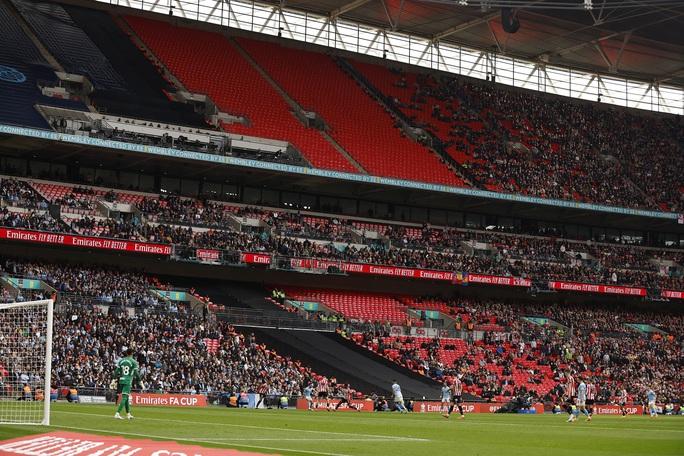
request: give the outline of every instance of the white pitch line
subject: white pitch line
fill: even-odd
[[[664,432],[684,433],[684,429],[673,429],[651,428],[636,428],[616,427],[598,426],[594,424],[586,423],[588,424],[578,426],[568,423],[567,425],[561,424],[542,424],[546,428],[554,428],[579,429],[586,426],[586,429],[608,430],[617,431],[623,431]],[[459,425],[464,425],[485,424],[488,426],[506,426],[529,427],[531,423],[507,423],[478,421],[464,421],[459,422]],[[595,423],[595,420],[590,423]]]
[[[402,441],[395,438],[342,438],[251,438],[247,437],[243,438],[210,438],[204,440],[220,442],[245,441],[286,441],[309,442],[324,441],[361,442],[391,442]]]
[[[346,421],[352,421],[356,423],[372,423],[376,424],[382,422],[387,424],[412,422],[415,423],[425,423],[427,418],[438,416],[435,414],[416,414],[413,418],[403,415],[394,419],[387,416],[381,416],[376,414],[372,417],[358,416],[361,414],[354,414],[348,413],[344,415],[339,414],[335,416]],[[595,415],[593,421],[586,425],[593,429],[618,431],[623,430],[628,431],[684,433],[684,429],[643,428],[625,427],[618,426],[614,427],[606,426],[601,426],[601,417],[609,418],[617,418],[612,415]],[[457,426],[465,426],[479,424],[485,424],[488,426],[507,426],[530,427],[530,422],[495,422],[487,420],[483,420],[476,416],[472,416],[464,420],[458,420]],[[577,427],[566,423],[562,419],[562,423],[544,424],[545,427],[559,428],[570,428]],[[424,439],[409,437],[403,437],[381,436],[386,438],[409,439],[416,441],[432,441],[429,439]],[[311,415],[304,417],[301,415],[289,417],[290,421],[306,421]],[[438,421],[446,425],[455,421],[449,420],[440,419]],[[276,413],[267,414],[263,413],[266,416],[276,416]],[[477,414],[483,416],[487,414]],[[265,412],[264,409],[259,412]],[[609,424],[604,421],[603,424]],[[675,420],[680,418],[674,417]]]
[[[398,441],[408,441],[427,442],[431,440],[427,439],[410,437],[404,437],[370,434],[346,433],[342,432],[328,431],[310,430],[294,428],[287,428],[249,425],[226,423],[209,422],[185,420],[177,420],[158,418],[144,417],[146,418],[136,418],[136,420],[146,420],[166,422],[171,422],[185,424],[195,424],[234,427],[263,430],[271,430],[291,432],[296,431],[296,432],[345,436],[352,437],[380,438],[389,441],[393,440]],[[91,413],[53,410],[51,413],[58,413],[79,415],[105,417],[113,419],[111,415],[97,414]]]
[[[97,432],[105,432],[111,434],[166,440],[174,440],[187,442],[211,444],[216,445],[217,442],[208,440],[188,438],[177,438],[173,439],[168,436],[127,432],[114,431],[107,429],[97,429],[56,425],[52,427],[82,431]],[[257,445],[240,444],[231,442],[226,444],[228,445],[238,447],[277,451],[281,452],[283,451],[299,453],[303,453],[324,456],[353,456],[347,454],[295,449],[291,448],[273,447]]]

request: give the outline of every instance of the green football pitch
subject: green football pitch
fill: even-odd
[[[436,414],[357,413],[348,412],[257,410],[216,408],[196,409],[137,407],[134,411],[136,418],[131,421],[113,420],[114,406],[61,404],[53,405],[50,430],[62,430],[82,433],[115,435],[135,439],[173,440],[184,444],[228,448],[269,454],[338,456],[355,455],[430,456],[460,454],[467,455],[621,455],[684,455],[684,417],[629,417],[597,416],[590,424],[581,419],[575,423],[565,423],[565,415],[471,414],[464,420],[453,419],[447,420]],[[46,432],[45,428],[0,425],[0,441],[34,433]]]

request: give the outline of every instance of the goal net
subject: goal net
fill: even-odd
[[[0,304],[0,424],[24,424],[49,425],[50,407],[53,307],[53,300],[43,300],[17,303]]]

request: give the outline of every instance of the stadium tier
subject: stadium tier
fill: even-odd
[[[101,112],[179,125],[208,126],[207,119],[177,97],[182,90],[209,97],[225,115],[217,124],[230,133],[289,142],[313,167],[459,186],[472,186],[494,191],[628,207],[678,211],[682,206],[681,156],[682,130],[676,118],[656,118],[631,111],[572,102],[559,98],[441,75],[330,56],[323,52],[298,49],[252,38],[234,38],[217,33],[130,15],[123,17],[89,9],[46,2],[15,0],[11,3],[52,57],[69,73],[86,76],[94,88],[84,99]],[[25,35],[7,6],[2,6],[8,40],[25,43],[4,58],[7,66],[24,61],[30,66],[19,69],[25,77],[35,77],[40,84],[56,79],[45,59]],[[46,125],[31,107],[36,103],[85,109],[81,103],[30,93],[36,84],[14,84],[13,95],[22,106],[8,123],[42,127]],[[425,145],[425,136],[409,137],[420,130],[429,133],[432,150]],[[318,127],[305,126],[307,115],[317,119]],[[453,164],[447,164],[441,153],[447,154]]]
[[[676,119],[656,119],[639,116],[622,110],[600,107],[587,103],[570,103],[560,98],[513,91],[502,87],[468,82],[452,77],[411,72],[367,63],[351,62],[374,87],[383,93],[394,109],[411,119],[414,124],[435,134],[452,157],[469,170],[481,185],[491,190],[527,194],[548,198],[568,199],[632,207],[646,207],[677,211],[682,207],[682,180],[671,160],[681,161],[681,127]]]
[[[0,449],[0,454],[138,454],[431,455],[457,447],[468,454],[568,455],[578,451],[589,456],[682,455],[682,431],[674,421],[684,416],[684,159],[682,47],[674,23],[684,10],[675,0],[542,2],[329,0],[316,2],[229,0],[126,2],[70,0],[0,0]],[[341,416],[333,411],[379,412]]]
[[[0,79],[0,95],[3,101],[3,108],[0,112],[0,122],[11,125],[22,125],[40,128],[47,128],[48,124],[42,116],[34,109],[34,105],[38,103],[81,110],[86,107],[78,101],[45,96],[41,91],[40,86],[55,84],[57,80],[53,69],[43,57],[35,45],[25,33],[12,13],[10,7],[0,2],[0,38],[3,43],[13,43],[0,48],[0,63],[3,75]]]
[[[192,91],[209,95],[222,110],[246,119],[243,123],[222,124],[227,131],[245,135],[284,140],[292,143],[315,167],[351,172],[357,172],[353,165],[317,131],[306,127],[297,120],[282,97],[238,51],[227,38],[219,34],[172,26],[166,23],[135,17],[126,17],[127,22],[153,52],[158,56],[168,69],[178,76],[186,88]]]
[[[397,224],[368,219],[357,220],[314,213],[263,208],[205,200],[64,184],[46,181],[3,178],[1,182],[3,199],[7,202],[2,214],[2,226],[151,242],[176,245],[180,255],[196,257],[196,248],[222,250],[228,263],[242,261],[241,253],[259,253],[269,258],[284,257],[290,261],[289,269],[297,269],[307,264],[300,259],[317,258],[322,260],[440,271],[457,271],[465,274],[461,280],[478,280],[475,275],[529,279],[541,284],[551,281],[643,287],[644,291],[629,291],[630,294],[645,295],[645,290],[684,290],[684,259],[680,251],[598,243],[589,241],[456,229],[446,227]],[[61,209],[58,218],[46,211],[49,204],[59,205]],[[341,266],[337,262],[318,267]]]
[[[90,268],[4,259],[2,263],[3,301],[20,301],[55,296],[58,306],[54,385],[105,389],[109,380],[103,366],[116,360],[117,347],[110,335],[127,334],[141,353],[145,382],[151,390],[196,392],[214,395],[235,390],[275,389],[286,395],[299,394],[306,385],[321,381],[306,365],[358,387],[366,394],[383,389],[383,377],[400,377],[408,395],[431,395],[435,389],[426,379],[449,383],[456,375],[463,380],[465,394],[497,402],[527,394],[554,403],[562,394],[568,371],[597,379],[599,400],[609,401],[620,387],[636,392],[647,379],[656,385],[659,394],[676,398],[684,385],[681,373],[681,315],[626,308],[620,305],[592,306],[585,304],[545,305],[462,298],[445,299],[298,289],[286,290],[285,304],[295,300],[321,303],[315,311],[299,311],[300,318],[323,320],[334,315],[339,335],[319,335],[313,332],[254,329],[259,338],[292,358],[284,359],[223,321],[222,313],[231,310],[194,290],[186,291],[182,302],[171,298],[179,290],[155,277],[104,268]],[[265,292],[257,288],[211,281],[204,286],[229,304],[267,310],[269,305],[249,299]],[[428,331],[428,326],[412,324],[411,312],[428,309],[439,314],[420,317],[420,321],[432,328],[431,319],[446,322],[440,336],[398,335],[405,331]],[[203,368],[190,378],[184,362],[204,358]],[[206,312],[193,317],[193,300],[212,309],[209,320]],[[249,350],[251,363],[246,370],[231,367]],[[40,281],[42,288],[22,289],[19,279]],[[654,373],[643,370],[657,355],[663,364]],[[382,359],[354,347],[354,343],[380,355]],[[128,306],[136,308],[133,314],[118,312]],[[281,374],[266,376],[274,368]],[[76,336],[85,329],[87,338]],[[79,356],[79,364],[69,361]]]

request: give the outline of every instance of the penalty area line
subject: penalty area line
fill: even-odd
[[[91,432],[97,432],[120,435],[146,438],[170,441],[175,441],[210,444],[215,445],[219,443],[211,440],[188,438],[171,438],[167,436],[129,432],[115,431],[111,430],[77,427],[69,426],[55,425],[50,427],[62,429],[66,429]],[[324,456],[354,456],[349,454],[304,450],[291,448],[275,447],[227,442],[226,444],[230,446],[245,448],[268,450],[272,451],[302,453]],[[305,441],[300,439],[299,441]]]

